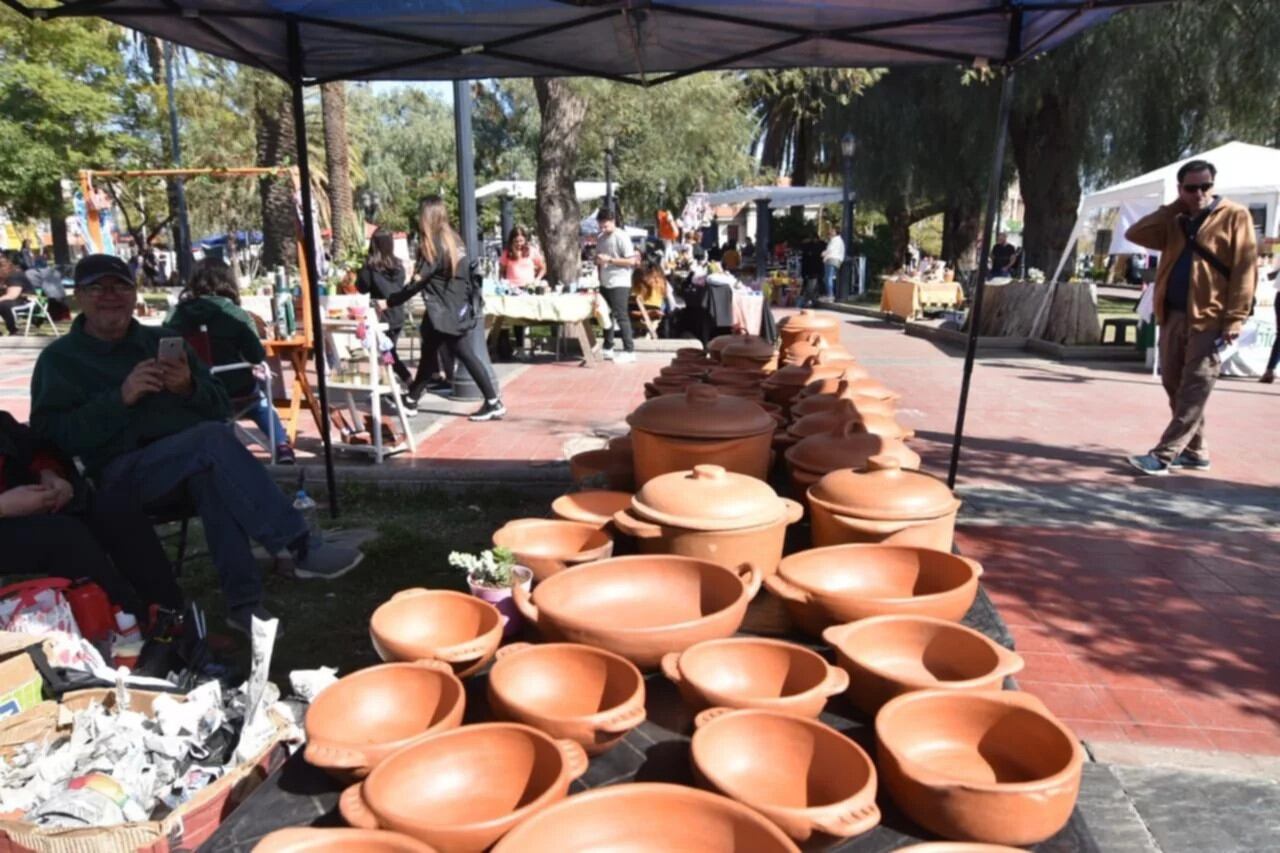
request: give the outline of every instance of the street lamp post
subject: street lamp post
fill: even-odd
[[[852,292],[852,281],[854,264],[853,255],[854,195],[852,186],[853,178],[853,159],[856,148],[856,140],[852,132],[846,132],[840,142],[843,165],[843,208],[842,237],[845,248],[845,256],[841,267],[837,299],[847,298]]]
[[[605,181],[606,185],[605,204],[606,209],[613,210],[614,206],[613,199],[613,192],[612,175],[614,138],[610,135],[605,138]]]

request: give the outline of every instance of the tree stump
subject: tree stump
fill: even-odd
[[[1005,283],[986,283],[983,293],[982,314],[979,329],[979,336],[1000,337],[1026,337],[1030,335],[1037,311],[1045,292],[1046,285],[1025,281],[1012,281]]]
[[[1096,345],[1100,342],[1101,326],[1094,293],[1089,284],[1060,282],[1053,295],[1053,303],[1045,309],[1046,317],[1039,317],[1042,305],[1049,295],[1050,284],[1025,281],[1012,281],[1007,283],[986,283],[984,290],[979,335],[995,337],[1029,337],[1034,336],[1038,318],[1044,330],[1038,337],[1044,340],[1065,345]]]
[[[1098,345],[1101,339],[1101,325],[1094,288],[1087,283],[1059,282],[1040,339],[1066,345]]]

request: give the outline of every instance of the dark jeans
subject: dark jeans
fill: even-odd
[[[399,337],[402,331],[402,328],[393,328],[388,330],[386,334],[392,345],[390,353],[392,361],[392,369],[395,375],[404,383],[409,384],[412,376],[411,372],[399,356],[397,346]]]
[[[1204,434],[1207,402],[1219,375],[1221,366],[1214,343],[1220,333],[1215,329],[1194,332],[1189,326],[1188,315],[1184,312],[1166,309],[1164,320],[1160,327],[1159,343],[1162,383],[1168,396],[1172,417],[1159,442],[1150,453],[1167,463],[1184,451],[1194,458],[1208,458],[1208,447]]]
[[[250,539],[257,541],[273,554],[299,544],[308,531],[306,521],[272,480],[266,470],[237,439],[229,423],[208,422],[167,437],[115,459],[102,471],[97,498],[109,504],[148,506],[164,500],[184,486],[195,503],[228,609],[259,603],[262,597],[262,576],[251,550]]]
[[[0,300],[0,318],[2,318],[7,331],[11,335],[17,335],[17,330],[16,319],[13,313],[13,309],[22,304],[22,299],[15,299],[13,300]]]
[[[267,398],[262,388],[257,391],[258,403],[250,414],[255,424],[268,439],[272,443],[278,447],[288,444],[287,433],[273,405]]]
[[[629,353],[634,351],[633,333],[630,314],[630,287],[610,287],[601,289],[601,293],[612,314],[614,323],[621,332],[624,350]],[[603,349],[608,350],[614,349],[614,328],[604,329]]]
[[[1277,336],[1271,349],[1266,370],[1267,373],[1273,373],[1280,363],[1280,299],[1277,299],[1275,306]]]
[[[442,337],[425,321],[420,328],[420,340],[421,354],[412,385],[416,389],[426,385],[428,381],[438,378],[451,383],[453,379],[453,360],[447,351]]]
[[[798,307],[802,308],[809,307],[817,307],[818,303],[819,279],[817,276],[803,278],[803,287],[798,302]]]

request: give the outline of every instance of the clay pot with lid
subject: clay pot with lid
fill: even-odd
[[[654,393],[647,398],[652,399],[653,396],[660,396],[666,394],[681,393],[690,386],[700,381],[698,377],[687,374],[664,375],[660,374],[645,384],[646,392],[651,389]]]
[[[740,334],[727,334],[712,338],[707,345],[707,351],[710,361],[720,364],[723,350],[728,346],[732,344],[757,341],[767,343],[762,337],[756,335]]]
[[[698,710],[716,706],[768,710],[814,719],[821,713],[829,697],[843,692],[850,684],[845,671],[831,665],[817,653],[800,645],[779,640],[755,637],[736,637],[699,643],[680,653],[670,653],[661,660],[664,676],[676,685],[687,705]]]
[[[633,454],[630,450],[599,449],[580,452],[569,458],[571,476],[575,486],[585,489],[604,489],[630,492],[634,490]]]
[[[728,471],[719,465],[697,465],[690,471],[673,472],[653,478],[632,498],[630,507],[615,513],[614,524],[620,532],[635,537],[642,553],[673,554],[714,562],[733,570],[751,566],[763,576],[774,573],[782,556],[786,527],[802,518],[804,508],[796,501],[779,497],[765,481]]]
[[[674,354],[672,363],[683,362],[701,363],[709,361],[708,355],[706,350],[700,347],[680,347]]]
[[[511,722],[470,725],[438,734],[395,752],[376,767],[363,782],[347,788],[338,804],[344,820],[359,828],[396,830],[431,845],[443,853],[480,853],[525,819],[566,796],[571,782],[585,772],[589,761],[582,747],[573,741],[553,738],[531,727]]]
[[[307,739],[304,756],[310,765],[324,769],[342,781],[363,778],[380,762],[396,750],[436,733],[460,726],[465,708],[465,691],[449,664],[437,659],[413,662],[381,664],[351,673],[322,691],[308,707],[304,723]]]
[[[725,367],[759,370],[769,374],[778,367],[778,354],[774,345],[762,339],[750,336],[754,339],[733,342],[724,347],[720,352],[720,363]]]
[[[769,711],[713,708],[698,714],[690,751],[695,773],[713,788],[760,812],[795,840],[805,842],[816,832],[844,838],[868,832],[880,823],[880,813],[875,801],[878,776],[870,758],[854,741],[818,721]]]
[[[891,400],[881,399],[856,394],[849,392],[844,394],[838,393],[827,394],[801,395],[794,400],[790,408],[791,419],[796,420],[809,415],[838,409],[847,402],[851,404],[859,416],[867,415],[896,416],[897,411],[896,406]],[[850,383],[846,380],[839,380],[846,386]]]
[[[633,783],[599,788],[575,795],[529,818],[500,841],[492,853],[596,853],[609,850],[628,853],[670,853],[695,849],[700,853],[799,853],[799,849],[779,828],[755,811],[726,797],[682,785],[659,783]]]
[[[535,582],[539,582],[570,566],[611,557],[613,550],[613,540],[603,529],[586,523],[553,519],[531,519],[514,519],[492,534],[492,545],[511,550],[519,564],[528,567],[533,573]]]
[[[706,376],[710,367],[709,363],[705,362],[675,361],[659,369],[659,375],[663,377],[690,377],[694,379],[701,379]]]
[[[1016,691],[964,692],[925,690],[899,696],[883,706],[876,717],[877,753],[884,784],[895,803],[917,823],[943,838],[1027,847],[1052,837],[1067,823],[1078,798],[1084,755],[1077,739],[1034,695]]]
[[[437,853],[435,848],[404,834],[380,830],[368,830],[341,828],[294,827],[275,831],[262,838],[253,848],[253,853]]]
[[[492,658],[501,641],[505,619],[494,605],[457,591],[415,588],[398,592],[375,610],[370,620],[370,634],[375,650],[384,661],[439,660],[449,664],[458,677],[465,677],[477,671]]]
[[[641,555],[581,564],[552,576],[535,588],[531,594],[517,587],[513,592],[520,611],[548,640],[584,643],[618,653],[646,671],[656,668],[665,654],[685,649],[700,641],[733,635],[742,623],[749,602],[759,590],[761,576],[755,567],[734,571],[716,563],[673,555]]]
[[[797,396],[798,399],[816,395],[837,393],[843,396],[861,396],[891,402],[899,400],[900,395],[880,382],[872,378],[864,370],[862,375],[857,375],[851,370],[846,370],[844,376],[828,377],[811,381],[802,388]]]
[[[897,459],[902,469],[919,470],[921,458],[901,440],[869,433],[861,421],[848,421],[832,427],[829,431],[805,437],[788,447],[785,453],[793,494],[801,496],[824,476],[834,470],[865,468],[870,458],[878,456],[890,456]]]
[[[976,597],[982,566],[972,559],[933,549],[882,545],[844,545],[800,551],[781,560],[778,572],[765,581],[770,593],[778,596],[799,628],[816,637],[829,626],[882,615],[923,615],[957,622],[966,614]]]
[[[530,725],[554,737],[568,739],[580,744],[590,756],[605,752],[645,719],[645,690],[643,677],[634,664],[619,655],[594,647],[569,643],[528,644],[516,643],[501,648],[488,676],[488,688],[491,708],[498,717]]]
[[[601,530],[608,528],[612,523],[614,513],[629,506],[631,501],[631,494],[627,492],[607,490],[589,490],[562,495],[551,504],[552,513],[559,519],[587,524]]]
[[[803,309],[797,313],[784,318],[778,324],[782,352],[784,356],[793,344],[816,334],[832,345],[840,345],[840,321],[837,317],[819,313],[809,309]]]
[[[842,469],[830,472],[808,489],[806,495],[811,516],[814,547],[848,543],[877,543],[926,547],[949,552],[952,548],[956,516],[961,503],[941,480],[921,472],[904,469],[899,459],[891,456],[875,456],[868,459],[865,470]]]
[[[806,385],[818,380],[841,378],[845,377],[848,370],[862,370],[858,366],[848,362],[831,360],[824,354],[808,357],[802,364],[779,368],[764,384],[766,399],[787,408]]]
[[[731,471],[762,479],[767,479],[771,463],[770,448],[776,421],[752,401],[720,393],[714,386],[697,384],[689,387],[684,394],[659,397],[642,404],[627,418],[632,434],[636,487],[642,487],[656,476],[670,472],[691,470],[698,464],[717,464]]]
[[[820,334],[810,334],[798,340],[787,347],[786,355],[779,364],[786,365],[796,365],[803,364],[806,359],[823,352],[835,360],[851,362],[857,361],[852,353],[838,343],[833,344],[826,341]]]
[[[916,615],[896,615],[875,617],[828,628],[823,633],[823,639],[835,649],[839,666],[849,674],[849,698],[867,714],[874,714],[886,702],[899,695],[922,689],[943,689],[955,691],[1000,690],[1005,677],[1021,671],[1024,665],[1022,658],[979,632],[951,621]]]
[[[827,410],[807,415],[793,420],[786,430],[793,442],[815,435],[829,433],[834,429],[851,422],[860,422],[863,431],[871,434],[904,441],[914,437],[914,431],[899,424],[893,416],[859,411],[851,400],[841,400],[838,405]]]
[[[716,367],[708,372],[706,381],[710,384],[720,387],[743,385],[757,388],[767,379],[770,374],[758,369],[735,367]]]

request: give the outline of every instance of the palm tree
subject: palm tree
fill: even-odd
[[[347,127],[345,83],[338,81],[321,85],[321,107],[331,233],[331,255],[337,258],[341,249],[358,245],[353,207],[349,149]]]

